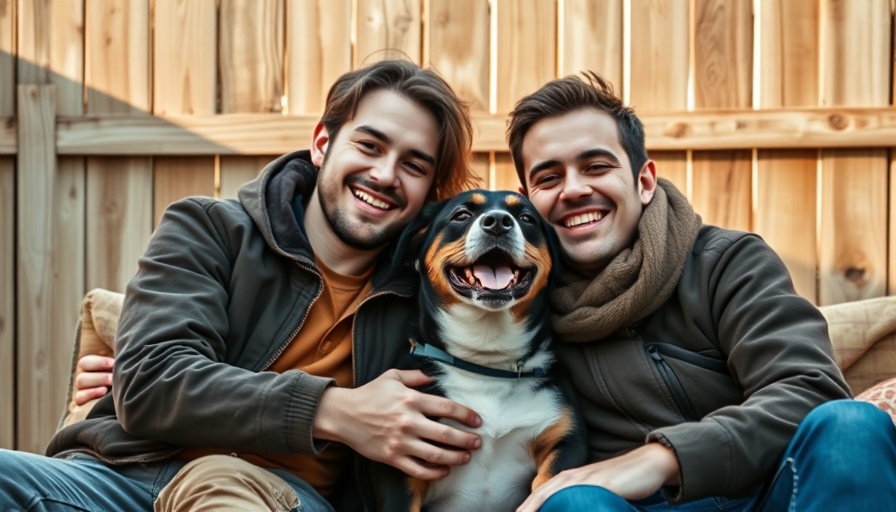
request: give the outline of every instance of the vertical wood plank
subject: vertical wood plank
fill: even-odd
[[[820,253],[819,300],[822,305],[883,295],[886,291],[887,210],[886,199],[888,168],[888,152],[884,149],[858,149],[854,150],[824,150],[822,154],[821,249]],[[822,59],[820,100],[822,105],[881,106],[890,104],[891,79],[889,46],[892,42],[890,0],[869,0],[862,2],[843,2],[835,0],[821,0],[820,15],[820,32]]]
[[[14,116],[15,88],[15,1],[0,2],[0,116]]]
[[[280,113],[283,93],[283,0],[222,0],[220,4],[220,71],[222,83],[221,100],[223,113],[272,112]]]
[[[153,40],[153,112],[158,115],[177,114],[212,115],[216,110],[216,70],[217,14],[214,0],[156,0],[154,12],[155,36]],[[192,195],[214,196],[215,192],[215,157],[160,157],[153,160],[153,225],[157,224],[168,204],[181,198]]]
[[[750,108],[752,100],[752,25],[751,0],[694,0],[694,93],[695,109]],[[692,203],[705,222],[732,229],[751,230],[751,153],[747,151],[694,151],[693,159]]]
[[[350,70],[352,65],[351,26],[352,15],[351,0],[289,0],[286,8],[287,80],[288,114],[304,114],[319,113],[323,111],[328,90],[338,77]]]
[[[186,114],[208,115],[216,112],[216,76],[217,16],[215,0],[155,0],[154,21],[155,32],[152,51],[153,113],[157,115]]]
[[[689,49],[690,27],[688,2],[681,0],[631,0],[631,42],[629,102],[639,110],[686,110],[689,66]]]
[[[889,214],[889,232],[888,234],[889,246],[888,276],[887,295],[896,295],[896,149],[890,149],[889,190],[889,200],[888,204]]]
[[[283,30],[284,18],[283,5],[280,0],[223,0],[221,4],[221,20],[219,29],[221,34],[221,47],[219,58],[222,80],[221,87],[222,113],[255,112],[280,112],[283,89],[282,71],[283,65]],[[220,164],[221,197],[236,197],[235,184],[240,184],[255,176],[262,169],[257,163],[262,159],[266,165],[270,158],[231,156],[221,156]],[[240,77],[245,75],[258,78],[254,80]],[[312,141],[301,141],[306,146]]]
[[[0,244],[8,249],[0,252],[0,448],[11,449],[15,448],[15,425],[16,421],[15,398],[15,328],[16,324],[15,311],[15,253],[12,249],[15,245],[15,174],[14,159],[10,157],[0,157]],[[15,20],[15,2],[5,2],[0,5],[0,117],[15,117]]]
[[[630,78],[628,103],[640,112],[651,111],[687,110],[687,93],[689,69],[689,49],[690,27],[688,2],[679,0],[670,1],[660,0],[631,0],[630,53]],[[657,175],[673,182],[685,195],[690,188],[687,165],[687,151],[672,151],[654,152],[648,148],[650,158],[656,162]],[[622,89],[617,86],[617,94],[622,94]],[[655,84],[663,84],[660,88]]]
[[[88,157],[87,162],[87,188],[86,211],[88,221],[86,226],[87,254],[86,265],[87,289],[101,287],[124,293],[126,286],[137,270],[137,261],[144,251],[152,230],[152,198],[149,192],[152,182],[150,168],[146,160],[126,157]]]
[[[513,163],[510,153],[495,153],[494,157],[493,182],[494,184],[492,188],[495,190],[518,190],[521,186],[520,181]]]
[[[430,0],[426,24],[428,28],[427,47],[429,64],[447,80],[460,98],[468,104],[472,112],[490,112],[489,70],[490,64],[490,24],[488,0]]]
[[[52,434],[65,400],[67,382],[55,378],[55,373],[68,374],[72,345],[72,333],[77,321],[84,288],[84,160],[79,157],[55,158],[50,180],[32,179],[44,175],[45,169],[35,170],[19,165],[17,174],[32,187],[45,187],[40,193],[53,199],[48,203],[30,202],[19,206],[33,213],[39,209],[38,218],[48,215],[48,224],[35,226],[39,231],[30,235],[49,237],[51,249],[48,264],[52,278],[48,284],[50,291],[42,300],[41,308],[20,310],[33,317],[31,321],[43,323],[45,336],[36,347],[31,337],[19,337],[19,353],[37,354],[47,375],[35,375],[30,370],[31,358],[19,358],[18,386],[19,392],[34,393],[31,400],[18,400],[19,409],[26,407],[38,409],[24,415],[19,423],[19,448],[30,451],[41,451]],[[80,115],[84,112],[83,89],[83,45],[84,5],[80,0],[42,0],[37,2],[20,2],[18,12],[18,43],[21,51],[18,69],[21,80],[54,85],[55,115]],[[41,142],[48,144],[52,153],[55,140]],[[42,422],[38,424],[29,424],[33,420]],[[45,424],[44,418],[54,418]]]
[[[818,265],[817,224],[817,164],[819,152],[815,150],[759,150],[757,154],[757,185],[753,228],[781,256],[789,270],[797,292],[811,301],[817,303],[817,269]],[[818,22],[819,16],[817,0],[763,0],[758,3],[759,79],[759,107],[766,108],[817,106],[819,85],[818,65],[819,57]]]
[[[708,151],[694,152],[692,168],[692,203],[696,212],[701,215],[704,222],[735,230],[750,231],[751,227],[750,213],[751,209],[751,152],[746,150],[732,150],[730,151]]]
[[[15,170],[13,157],[0,157],[0,244],[7,249],[0,252],[0,448],[11,449],[15,448],[15,428],[17,413],[15,406],[15,351],[16,311],[15,262],[16,252],[12,249],[15,245]]]
[[[886,212],[887,190],[887,151],[883,149],[859,150],[824,150],[822,162],[822,218],[820,303],[831,304],[880,296],[886,292],[887,246]]]
[[[19,380],[17,416],[17,449],[33,452],[41,452],[58,420],[59,407],[46,407],[43,401],[58,395],[58,390],[65,387],[67,378],[65,365],[55,364],[61,360],[52,357],[55,348],[48,319],[52,318],[53,270],[53,241],[56,230],[50,208],[34,208],[33,205],[49,205],[56,199],[55,190],[56,163],[55,156],[55,87],[51,85],[23,85],[18,87],[18,137],[19,141],[18,168],[28,172],[20,172],[17,179],[16,220],[18,234],[17,255],[17,321],[18,339],[28,341],[19,345],[17,352],[18,369],[29,372],[28,378]]]
[[[137,259],[143,250],[152,230],[152,167],[150,158],[142,157],[113,158],[91,157],[87,159],[87,225],[86,288],[101,287],[122,292],[135,272]],[[150,77],[149,4],[147,0],[89,0],[86,4],[85,65],[88,106],[88,113],[148,115],[150,108]]]
[[[421,2],[417,0],[378,0],[357,2],[356,25],[356,49],[353,61],[355,69],[380,60],[395,58],[405,58],[417,63],[421,63],[422,55],[422,31]]]
[[[520,98],[535,91],[546,82],[556,77],[556,25],[557,15],[555,3],[551,0],[497,0],[491,5],[497,8],[497,78],[499,82],[497,87],[496,112],[509,112]],[[499,174],[496,178],[504,179]]]
[[[562,40],[562,49],[558,76],[578,73],[584,70],[596,71],[615,86],[620,94],[624,89],[623,76],[623,11],[622,0],[565,0],[563,17],[560,21],[561,30],[559,36]]]
[[[222,158],[220,174],[221,175],[220,192],[220,197],[225,198],[237,198],[239,189],[247,182],[255,178],[266,165],[276,158],[276,156],[268,157],[264,156],[256,157],[234,157]]]

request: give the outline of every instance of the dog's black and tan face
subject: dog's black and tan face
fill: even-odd
[[[422,290],[424,304],[436,306],[441,311],[457,311],[457,306],[489,311],[509,311],[515,319],[522,319],[532,314],[531,308],[546,306],[546,290],[552,269],[552,261],[557,251],[555,235],[526,198],[514,192],[474,190],[428,206],[407,230],[402,246],[412,248],[423,283]]]

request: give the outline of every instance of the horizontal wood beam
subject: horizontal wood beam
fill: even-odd
[[[226,114],[209,116],[168,116],[164,117],[124,115],[57,117],[57,150],[60,155],[276,155],[309,146],[318,115],[284,116],[273,114]],[[639,114],[645,126],[648,150],[695,150],[804,148],[896,147],[896,108],[813,108],[800,109],[748,111],[648,112]],[[474,115],[474,151],[507,151],[505,140],[506,115]],[[15,118],[0,118],[0,155],[17,153]]]

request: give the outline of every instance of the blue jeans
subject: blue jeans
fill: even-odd
[[[773,512],[783,511],[858,510],[877,511],[892,510],[896,496],[896,429],[888,415],[873,405],[852,400],[839,400],[826,403],[813,410],[800,425],[784,454],[780,465],[770,485],[745,498],[737,499],[711,497],[674,505],[667,503],[659,493],[645,500],[630,502],[601,487],[585,485],[572,486],[555,493],[542,505],[541,512],[610,511],[673,511],[692,512],[715,511],[750,511]]]
[[[68,459],[58,459],[30,453],[5,450],[0,449],[0,511],[64,512],[85,511],[153,511],[153,504],[161,491],[186,463],[178,458],[147,464],[136,464],[112,468],[88,455],[77,454]],[[271,472],[283,479],[295,492],[303,504],[296,510],[307,511],[332,511],[332,507],[307,483],[284,471],[272,470]]]
[[[148,464],[135,464],[116,468],[112,468],[90,456],[77,454],[68,459],[59,459],[23,452],[0,450],[0,510],[33,511],[126,511],[153,510],[153,502],[161,490],[184,463],[176,459]]]

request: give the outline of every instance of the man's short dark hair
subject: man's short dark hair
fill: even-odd
[[[581,76],[571,75],[548,82],[538,90],[518,101],[509,116],[507,136],[512,158],[523,188],[527,189],[522,157],[522,146],[525,135],[535,123],[546,118],[560,116],[583,109],[591,109],[607,113],[615,119],[618,129],[621,144],[627,155],[636,178],[639,171],[648,159],[644,141],[644,129],[640,120],[631,108],[625,106],[620,98],[616,96],[610,83],[594,72],[586,71]]]

